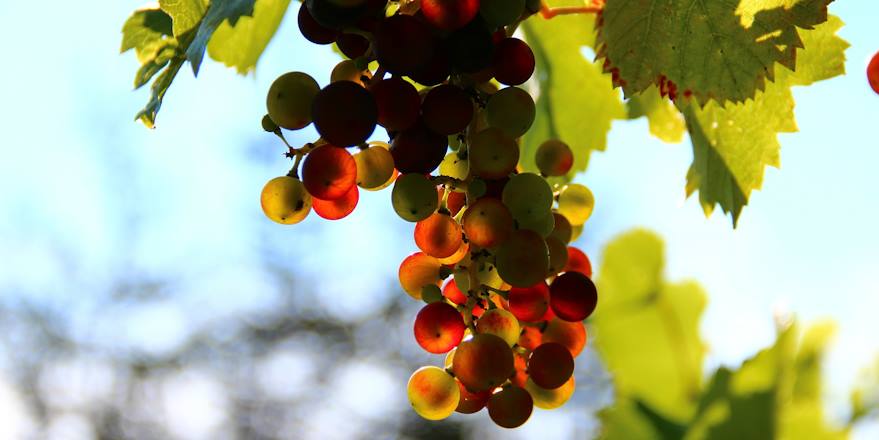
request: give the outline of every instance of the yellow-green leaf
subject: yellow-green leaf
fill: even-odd
[[[684,119],[681,113],[669,99],[662,97],[656,87],[651,86],[642,93],[631,97],[626,103],[629,118],[633,119],[647,116],[650,133],[664,142],[676,143],[681,141],[686,130]]]
[[[255,3],[253,17],[242,16],[234,26],[227,22],[220,25],[214,33],[208,45],[208,53],[211,58],[237,70],[241,74],[245,74],[254,69],[256,64],[269,42],[275,34],[289,5],[290,0],[260,0]]]

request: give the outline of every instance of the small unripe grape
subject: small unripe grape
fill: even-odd
[[[517,87],[508,87],[498,91],[489,98],[485,111],[486,120],[489,126],[499,128],[509,137],[516,138],[523,136],[533,124],[536,116],[536,108],[533,98],[525,91]]]
[[[272,121],[281,127],[292,130],[298,130],[312,122],[312,104],[320,89],[318,83],[308,74],[301,72],[288,72],[277,78],[271,85],[267,94],[267,112]]]
[[[438,302],[443,300],[443,296],[442,291],[438,285],[434,284],[429,284],[422,287],[421,298],[425,303],[430,304]]]
[[[556,139],[552,139],[546,141],[539,146],[535,156],[536,164],[541,173],[547,176],[562,176],[568,173],[573,165],[574,157],[570,147],[565,143]]]
[[[572,226],[566,217],[556,212],[557,213],[553,213],[554,221],[554,226],[550,236],[555,238],[565,244],[570,243],[572,238]]]
[[[426,218],[436,211],[438,204],[436,188],[432,182],[423,175],[415,173],[400,175],[396,181],[392,193],[392,204],[396,213],[403,219],[410,222],[417,222]]]
[[[273,221],[283,224],[296,224],[303,220],[311,210],[312,198],[300,180],[287,176],[282,176],[271,179],[264,187],[261,194],[261,203],[262,209],[266,216]]]
[[[446,156],[441,163],[439,169],[439,174],[461,180],[465,180],[469,172],[469,163],[467,159],[463,159],[455,152],[453,152],[446,155]]]
[[[261,121],[262,128],[267,132],[277,132],[279,129],[278,125],[273,122],[268,114],[265,114]]]
[[[581,225],[585,223],[591,215],[594,207],[595,201],[592,192],[586,187],[580,184],[568,184],[561,192],[558,199],[559,207],[559,213],[567,217],[572,225]]]
[[[528,379],[524,387],[532,397],[534,406],[543,409],[555,409],[564,405],[571,397],[575,389],[575,382],[573,374],[562,386],[554,389],[549,389],[543,388],[535,384],[533,380]]]
[[[550,263],[549,274],[555,275],[565,270],[568,260],[568,251],[567,246],[555,237],[547,237],[545,240],[549,251]]]
[[[418,415],[429,420],[441,420],[452,414],[459,403],[460,393],[458,386],[454,378],[442,369],[434,366],[427,366],[417,369],[410,378],[407,387],[407,392],[410,403]]]
[[[530,394],[524,389],[517,386],[510,386],[497,393],[492,395],[487,405],[490,417],[498,425],[505,428],[515,428],[522,425],[529,419],[533,409],[533,400]]]
[[[419,345],[428,352],[436,354],[446,353],[459,344],[463,337],[466,326],[462,317],[456,308],[444,302],[434,302],[423,307],[416,317],[414,327],[414,336]]]
[[[520,326],[515,316],[508,311],[501,309],[492,309],[485,312],[476,322],[476,329],[478,334],[483,334],[487,333],[496,335],[504,340],[511,346],[517,342],[520,332]]]

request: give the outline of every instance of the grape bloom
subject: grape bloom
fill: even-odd
[[[574,362],[587,343],[585,320],[595,311],[599,298],[588,256],[570,243],[578,237],[594,209],[594,195],[585,185],[559,183],[574,170],[574,151],[560,139],[547,139],[531,148],[535,155],[522,158],[522,139],[535,122],[536,102],[522,85],[534,75],[535,56],[527,42],[512,36],[518,22],[538,12],[541,2],[528,0],[425,0],[407,3],[385,0],[306,0],[299,10],[298,24],[303,37],[316,44],[335,44],[348,59],[334,67],[329,84],[320,85],[306,72],[288,72],[277,78],[268,90],[262,128],[282,139],[294,164],[287,174],[270,179],[261,193],[261,209],[270,220],[286,225],[303,222],[311,211],[327,220],[341,220],[356,210],[361,190],[378,191],[391,186],[391,207],[402,221],[411,223],[415,252],[403,259],[397,272],[402,291],[424,304],[412,323],[413,338],[422,349],[437,356],[435,366],[420,367],[409,379],[406,393],[415,412],[426,419],[441,420],[456,412],[469,415],[486,408],[489,418],[501,427],[514,428],[526,423],[535,408],[550,409],[562,406],[575,391]],[[320,138],[297,149],[286,143],[283,130],[298,130],[313,124]],[[879,87],[879,62],[875,58],[868,69],[872,86]]]

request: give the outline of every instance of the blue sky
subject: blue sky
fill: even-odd
[[[305,44],[290,13],[253,76],[241,77],[215,63],[205,63],[197,80],[183,70],[169,92],[153,132],[131,120],[147,98],[146,90],[130,91],[136,64],[133,54],[118,55],[120,25],[139,2],[56,3],[50,15],[37,2],[0,1],[6,66],[0,72],[4,101],[0,116],[4,136],[0,166],[0,295],[29,297],[86,309],[91,295],[103,295],[123,274],[170,279],[182,302],[203,309],[194,317],[162,303],[129,323],[119,337],[146,350],[165,350],[181,338],[185,320],[209,319],[274,300],[275,290],[259,268],[264,249],[330,294],[311,297],[321,312],[346,316],[368,315],[378,296],[391,294],[399,261],[414,249],[410,225],[398,220],[390,207],[389,192],[364,193],[355,214],[340,222],[326,222],[314,216],[294,228],[270,224],[259,211],[258,194],[265,181],[289,168],[279,144],[258,129],[267,88],[276,75],[292,70],[307,71],[324,85],[337,58],[328,48]],[[879,162],[879,97],[870,91],[863,70],[878,45],[879,2],[847,0],[833,3],[830,9],[847,23],[839,34],[849,41],[847,76],[794,90],[799,133],[781,135],[782,168],[768,170],[762,190],[754,193],[736,231],[719,211],[706,220],[696,199],[684,199],[684,180],[692,155],[689,143],[667,145],[649,136],[645,121],[615,121],[606,152],[593,155],[588,173],[578,178],[596,194],[596,209],[579,244],[600,264],[600,249],[612,236],[636,226],[655,230],[666,240],[668,279],[697,279],[711,296],[702,328],[710,347],[709,364],[735,364],[773,340],[773,314],[790,312],[806,322],[827,318],[839,322],[839,331],[828,362],[832,408],[840,417],[854,375],[879,355],[879,288],[876,283],[879,210],[875,164]],[[292,142],[305,142],[316,137],[311,127],[293,136]]]

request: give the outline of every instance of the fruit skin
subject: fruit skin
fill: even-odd
[[[524,387],[532,397],[534,406],[543,409],[554,409],[560,407],[569,400],[575,389],[575,380],[573,375],[561,386],[554,389],[548,389],[542,388],[537,385],[530,379],[527,380]]]
[[[308,125],[312,120],[312,103],[320,88],[317,82],[308,74],[301,72],[288,72],[278,77],[271,85],[267,95],[266,106],[269,117],[279,126],[290,130],[298,130]]]
[[[282,176],[271,179],[264,187],[261,194],[261,202],[262,210],[269,219],[281,224],[295,224],[301,222],[310,212],[312,204],[312,198],[300,180],[289,176]]]
[[[528,362],[528,368],[530,379],[537,385],[546,389],[554,389],[559,387],[569,380],[574,370],[574,361],[568,349],[563,344],[549,342],[541,344],[532,352]]]
[[[417,222],[426,218],[432,214],[438,208],[438,201],[436,195],[436,190],[434,184],[421,174],[413,173],[400,175],[396,181],[392,191],[392,204],[397,214],[404,220],[411,222]]]
[[[422,0],[421,5],[421,11],[425,19],[435,27],[448,31],[455,30],[464,26],[474,18],[479,10],[480,4],[480,0]]]
[[[504,339],[511,347],[517,342],[520,334],[520,326],[518,321],[514,315],[506,310],[497,308],[486,311],[476,322],[476,329],[477,333],[482,334],[486,333],[493,334]]]
[[[544,142],[539,146],[535,156],[535,161],[538,168],[542,174],[549,176],[562,176],[568,173],[573,165],[574,157],[570,147],[565,143],[556,139],[551,139]]]
[[[472,339],[462,342],[457,348],[453,358],[452,369],[456,377],[472,392],[480,392],[492,389],[500,385],[514,373],[513,354],[508,343],[496,335],[484,333],[475,335]]]
[[[422,417],[429,420],[441,420],[452,414],[458,406],[460,398],[460,392],[455,379],[439,367],[431,366],[424,366],[415,371],[410,378],[407,385],[407,392],[411,406]]]
[[[421,252],[417,252],[410,255],[400,263],[398,274],[398,279],[403,290],[415,299],[420,301],[423,287],[429,284],[440,285],[440,273],[441,263],[435,258]]]
[[[489,416],[498,425],[505,428],[515,428],[525,423],[530,417],[533,411],[533,400],[530,394],[524,389],[517,386],[510,386],[497,393],[493,394],[488,403]]]
[[[550,287],[550,306],[555,314],[561,319],[572,322],[582,321],[591,315],[597,304],[597,290],[590,278],[579,272],[566,272],[554,279]]]
[[[868,65],[867,72],[868,80],[871,87],[878,95],[879,93],[879,52],[877,52],[872,58]]]
[[[457,346],[463,338],[466,326],[462,317],[456,308],[444,302],[434,302],[423,307],[416,316],[414,327],[415,339],[424,350],[434,354],[446,353]]]
[[[324,200],[334,200],[345,196],[356,182],[356,163],[352,155],[345,149],[326,144],[316,148],[307,155],[302,167],[302,180],[309,193],[315,197]]]
[[[311,113],[318,133],[327,141],[339,147],[347,147],[365,142],[374,130],[377,123],[378,110],[373,96],[359,84],[351,81],[338,81],[330,84],[322,89],[313,99]],[[344,109],[339,108],[344,105]]]

